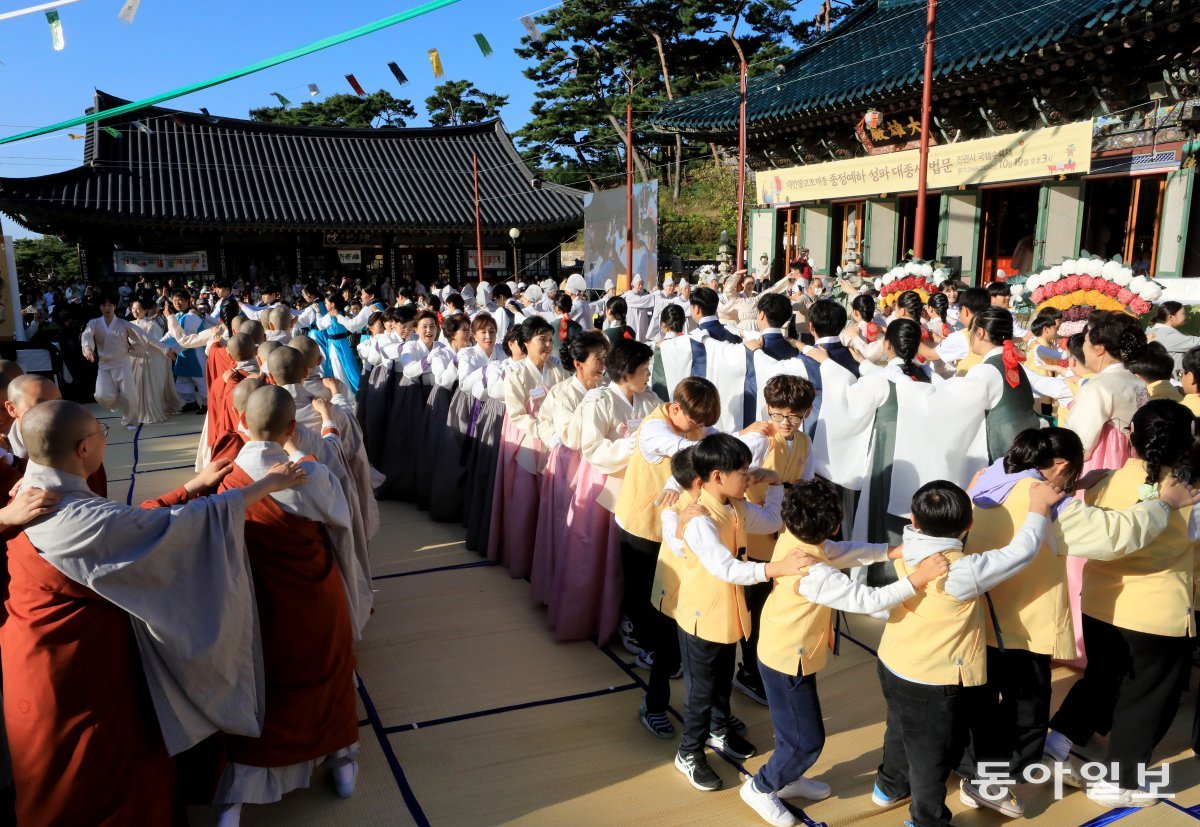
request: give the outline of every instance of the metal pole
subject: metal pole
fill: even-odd
[[[740,63],[740,96],[739,119],[739,146],[737,238],[736,243],[736,255],[734,272],[743,268],[745,205],[746,145],[746,102],[747,80],[747,64],[743,58]]]
[[[473,163],[475,207],[476,244],[478,279],[481,285],[484,278],[482,256],[481,231],[479,174],[477,153],[473,153]]]
[[[633,270],[634,248],[633,215],[633,110],[632,104],[633,80],[630,76],[629,85],[629,96],[626,113],[626,185],[627,189],[626,264],[627,281],[626,289],[631,288],[634,275]]]
[[[934,40],[937,0],[927,0],[927,20],[921,120],[917,200],[914,227],[914,240],[913,249],[914,257],[920,259],[925,257],[923,248],[926,220],[926,198],[931,118],[931,108]]]

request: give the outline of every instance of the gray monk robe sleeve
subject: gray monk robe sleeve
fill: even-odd
[[[253,737],[261,732],[264,697],[261,652],[253,584],[244,545],[245,500],[238,490],[174,506],[150,509],[131,507],[94,496],[80,477],[30,462],[21,486],[60,492],[64,497],[52,513],[26,526],[25,534],[44,559],[70,579],[89,588],[130,615],[157,718],[169,754],[178,754],[217,731]]]

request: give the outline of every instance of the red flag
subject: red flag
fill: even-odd
[[[346,74],[346,79],[356,94],[366,97],[366,93],[353,74]]]

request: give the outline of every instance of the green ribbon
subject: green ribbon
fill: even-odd
[[[490,56],[493,52],[493,50],[486,38],[482,33],[477,33],[473,35],[478,45],[483,56],[486,57]]]
[[[379,31],[459,2],[461,0],[431,0],[419,6],[366,25],[332,36],[219,76],[185,86],[111,109],[88,114],[0,139],[0,145],[11,143],[106,119],[114,118],[250,75],[314,53]]]

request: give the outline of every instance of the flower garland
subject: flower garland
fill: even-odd
[[[919,294],[923,302],[928,303],[930,295],[939,292],[942,284],[949,278],[949,272],[942,268],[936,268],[929,262],[915,260],[896,266],[880,277],[877,286],[879,290],[879,305],[883,308],[890,308],[902,293],[911,290]]]
[[[1038,312],[1045,308],[1054,308],[1064,311],[1063,322],[1081,325],[1093,309],[1128,313],[1137,317],[1150,312],[1151,304],[1163,296],[1163,287],[1145,276],[1135,276],[1130,268],[1116,260],[1104,261],[1098,258],[1082,258],[1063,262],[1029,278],[1025,286]]]

